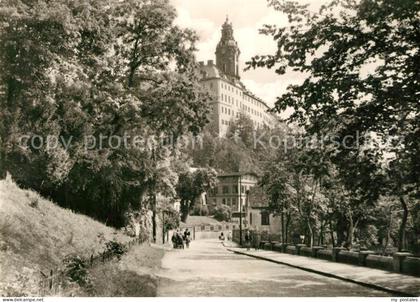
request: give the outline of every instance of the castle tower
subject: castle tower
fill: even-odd
[[[233,36],[233,30],[232,25],[229,21],[227,16],[225,23],[222,26],[222,36],[216,48],[216,67],[228,76],[236,79],[240,79],[239,72],[239,59],[240,51],[236,42]]]

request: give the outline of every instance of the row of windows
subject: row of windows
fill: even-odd
[[[233,122],[232,121],[224,120],[222,118],[221,123],[222,121],[222,125],[225,125],[229,126],[233,124]]]
[[[242,95],[242,92],[238,89],[228,84],[222,82],[221,85],[222,89],[226,89],[225,90],[233,92],[240,96]]]
[[[259,101],[242,93],[241,90],[240,90],[222,82],[221,85],[222,89],[226,89],[228,91],[234,92],[237,94],[235,95],[243,96],[243,98],[244,100],[249,102],[255,106],[259,107],[260,108],[265,108],[265,106]],[[221,99],[231,104],[235,103],[234,102],[234,98],[228,95],[224,95],[222,92],[221,97]],[[238,107],[238,100],[236,100],[236,104]],[[213,87],[211,83],[210,87]]]
[[[244,111],[250,113],[262,118],[263,116],[262,112],[260,112],[256,110],[255,110],[252,108],[245,105],[242,105],[242,109],[246,110]]]
[[[233,105],[235,103],[235,99],[234,98],[224,94],[221,94],[221,101],[224,101],[228,103]],[[236,106],[238,106],[238,101],[236,98]]]
[[[238,186],[234,185],[235,186],[229,186],[225,185],[221,187],[221,192],[224,194],[234,193],[238,193]],[[244,193],[250,188],[250,186],[246,186],[242,185],[241,188],[241,192]],[[212,191],[213,195],[215,195],[219,193],[219,187],[216,186]]]
[[[221,112],[228,115],[235,116],[235,114],[234,110],[232,108],[232,110],[229,108],[227,108],[223,106],[221,106]],[[238,112],[236,115],[237,116],[238,116]]]
[[[241,90],[230,85],[222,82],[221,85],[222,89],[224,89],[228,91],[236,93],[236,95],[243,96],[244,101],[247,101],[260,108],[264,108],[265,110],[265,106],[259,101],[242,93]],[[235,103],[234,102],[234,98],[228,95],[224,94],[221,94],[221,99],[231,104]],[[211,81],[209,84],[209,88],[213,88],[213,84]],[[236,104],[238,107],[238,100],[236,100]]]
[[[236,112],[236,115],[235,112],[233,109],[227,108],[223,106],[221,106],[221,112],[224,114],[231,115],[229,116],[239,117],[239,112]],[[258,117],[263,118],[263,114],[262,113],[255,110],[247,106],[243,105],[243,110],[248,111],[248,113],[250,113],[255,115]]]
[[[223,198],[222,200],[222,204],[226,205],[230,205],[235,206],[237,205],[237,200],[234,198],[226,198],[228,199]]]
[[[235,206],[237,205],[237,199],[235,198],[223,198],[222,200],[222,204],[226,205],[230,205]],[[217,198],[213,199],[213,205],[216,206],[217,204],[217,199],[215,199]]]
[[[254,105],[258,107],[262,108],[266,107],[259,101],[258,101],[251,97],[249,97],[244,94],[243,96],[244,100],[245,100],[252,103]]]
[[[262,128],[263,124],[264,123],[258,123],[260,122],[253,121],[254,127],[257,128]]]
[[[263,116],[262,112],[256,110],[246,105],[242,104],[241,108],[245,110],[247,112],[255,115],[262,118]],[[235,102],[234,98],[227,95],[221,94],[221,100],[233,105],[235,104]],[[238,100],[236,100],[236,106],[238,106]]]

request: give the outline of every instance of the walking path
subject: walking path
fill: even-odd
[[[254,250],[247,251],[246,249],[233,247],[227,247],[227,250],[239,254],[288,266],[350,282],[376,289],[384,290],[396,295],[405,296],[420,296],[420,278],[401,274],[394,273],[376,269],[334,262],[302,256],[293,255],[271,251],[261,250],[256,251]]]
[[[275,265],[267,261],[236,254],[229,251],[217,239],[193,240],[189,249],[174,249],[166,252],[162,262],[162,266],[157,275],[159,277],[158,296],[167,296],[172,297],[176,296],[225,297],[260,297],[264,296],[271,297],[325,297],[349,296],[364,297],[379,297],[394,296],[391,293],[332,278],[294,268],[287,265]]]

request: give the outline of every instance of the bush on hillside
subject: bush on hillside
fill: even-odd
[[[90,283],[90,279],[89,279],[87,267],[88,267],[86,260],[82,259],[81,257],[72,255],[68,255],[63,261],[65,265],[65,274],[72,282],[76,282],[77,283],[81,286],[88,286]]]
[[[128,250],[126,246],[119,242],[115,240],[112,240],[107,242],[106,241],[104,254],[110,257],[116,256],[118,259],[119,260],[120,260],[122,255],[126,253]]]
[[[31,191],[27,191],[25,194],[29,201],[29,206],[31,206],[33,208],[38,208],[39,204],[39,199],[40,197],[38,195]]]

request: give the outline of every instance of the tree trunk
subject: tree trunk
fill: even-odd
[[[383,247],[383,255],[387,254],[386,253],[386,250],[390,241],[391,237],[392,218],[392,211],[390,207],[389,214],[389,218],[390,216],[389,223],[387,230],[387,235],[385,241],[385,243]]]
[[[405,231],[407,222],[408,214],[408,207],[402,195],[399,198],[401,205],[403,209],[403,215],[402,220],[400,225],[398,243],[398,251],[400,252],[404,250],[405,248]]]
[[[290,216],[289,212],[286,216],[286,221],[285,232],[285,236],[286,242],[284,243],[288,243],[289,241],[289,226],[291,218],[291,214]]]
[[[323,245],[324,237],[323,239],[324,227],[324,223],[325,225],[323,218],[321,221],[319,236],[318,239],[318,246],[322,246]]]
[[[285,242],[285,231],[284,226],[285,228],[284,219],[284,207],[282,202],[281,211],[281,241],[283,245]]]
[[[345,221],[345,217],[341,215],[340,216],[336,222],[336,231],[337,235],[336,246],[341,247],[346,240],[345,230],[345,226],[343,224]]]
[[[153,242],[156,243],[157,229],[156,212],[156,194],[154,193],[152,193],[152,228]]]
[[[181,201],[180,212],[181,210],[181,221],[185,223],[188,217],[189,213],[189,202],[187,201]]]
[[[312,226],[310,222],[310,218],[308,217],[307,221],[307,225],[309,233],[309,246],[312,247],[313,247],[313,230]]]
[[[350,249],[352,248],[353,241],[354,229],[354,223],[352,215],[350,211],[349,212],[348,216],[349,218],[349,224],[347,238],[347,248]]]
[[[329,221],[330,234],[333,248],[334,247],[336,247],[336,245],[334,235],[334,230],[332,220],[331,218]]]

